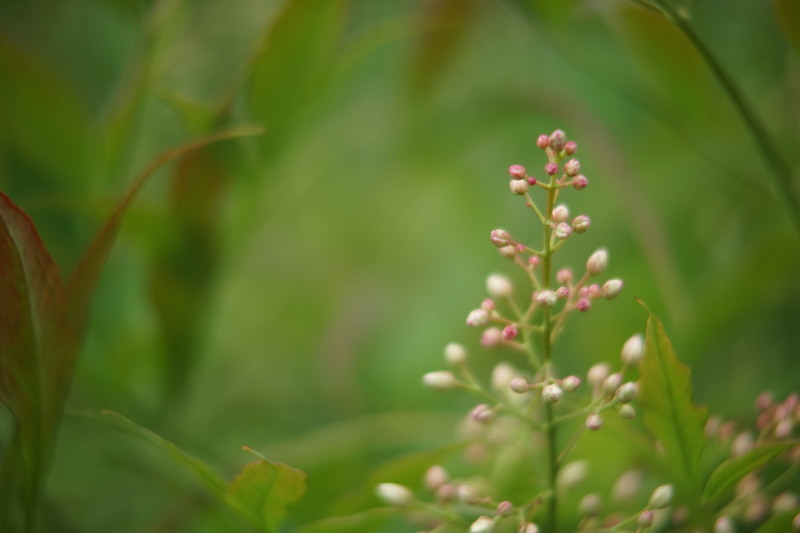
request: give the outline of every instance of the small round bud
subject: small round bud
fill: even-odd
[[[376,494],[381,500],[390,505],[400,507],[406,506],[413,501],[413,496],[410,490],[404,486],[393,483],[382,483],[376,486]]]
[[[509,259],[514,259],[519,253],[518,247],[513,245],[504,246],[499,248],[500,254]]]
[[[753,449],[755,442],[753,435],[748,431],[743,431],[735,437],[731,445],[731,454],[735,457],[741,456]]]
[[[723,515],[717,519],[714,525],[713,533],[734,533],[735,529],[732,521],[730,517]]]
[[[598,249],[587,259],[586,269],[589,274],[593,276],[598,275],[604,271],[607,266],[608,260],[608,252],[604,249]]]
[[[573,229],[576,233],[581,234],[585,233],[589,229],[591,222],[590,218],[586,215],[579,215],[573,219],[571,224]]]
[[[549,136],[545,134],[540,134],[542,135],[539,135],[536,142],[537,146],[541,149],[546,149],[549,145]]]
[[[558,152],[564,149],[567,141],[565,131],[558,129],[553,131],[549,137],[549,146],[553,151]]]
[[[510,382],[515,376],[515,370],[510,364],[503,362],[499,363],[493,368],[491,376],[491,384],[494,389],[502,392],[506,390]]]
[[[565,239],[571,235],[573,230],[571,225],[565,222],[560,222],[556,227],[554,231],[557,238],[561,239]]]
[[[777,495],[773,501],[772,505],[772,509],[775,514],[778,514],[790,511],[798,507],[799,502],[798,497],[795,493],[786,491]]]
[[[536,269],[538,266],[540,262],[540,258],[539,257],[534,255],[534,256],[529,257],[528,262],[529,267],[532,269]]]
[[[586,298],[581,298],[577,300],[576,304],[576,308],[581,312],[586,312],[590,310],[591,304],[590,300]]]
[[[620,386],[622,382],[622,375],[619,373],[613,373],[608,376],[603,382],[603,388],[604,392],[609,393],[614,393]]]
[[[470,418],[475,421],[480,423],[485,424],[491,421],[494,415],[494,411],[486,404],[479,404],[472,409],[470,413]]]
[[[536,178],[532,176],[528,176],[527,179],[527,181],[530,186],[534,186],[537,184],[537,180]]]
[[[530,385],[526,379],[522,377],[515,377],[509,381],[509,386],[512,391],[516,393],[524,393],[530,391]]]
[[[581,379],[576,376],[572,375],[566,377],[561,380],[561,386],[565,392],[573,392],[579,387],[581,383]]]
[[[518,180],[522,180],[526,178],[526,172],[525,168],[521,165],[512,165],[507,169],[511,177]]]
[[[464,363],[467,358],[467,352],[463,345],[453,342],[446,344],[444,351],[445,360],[452,365],[459,365]]]
[[[544,307],[551,307],[555,304],[557,300],[557,296],[555,292],[550,290],[543,290],[535,293],[537,302]]]
[[[760,411],[764,411],[773,405],[773,398],[771,392],[764,392],[759,394],[755,402],[756,407]]]
[[[615,397],[619,401],[623,403],[627,403],[633,400],[636,396],[638,388],[636,382],[626,382],[619,387],[616,391]]]
[[[494,531],[494,522],[492,519],[485,516],[481,516],[471,524],[469,529],[469,533],[490,533]]]
[[[665,508],[672,503],[674,489],[671,484],[665,484],[656,488],[651,495],[648,506],[654,509],[658,509]]]
[[[551,215],[551,220],[556,223],[565,222],[569,216],[569,212],[568,207],[562,204],[557,206],[552,210]]]
[[[569,159],[564,165],[564,171],[567,176],[572,177],[576,176],[580,170],[580,162],[576,159]]]
[[[511,235],[507,231],[500,229],[496,229],[491,231],[490,236],[490,240],[495,246],[499,248],[515,244],[512,240]]]
[[[512,179],[509,184],[509,187],[512,193],[516,195],[521,195],[525,194],[528,190],[529,186],[527,181],[523,180]]]
[[[628,420],[634,418],[636,414],[635,408],[631,404],[627,403],[619,406],[618,411],[621,418]]]
[[[583,516],[590,517],[599,515],[601,508],[601,497],[596,493],[590,493],[582,498],[579,504],[579,513]]]
[[[652,510],[646,510],[641,512],[637,519],[639,526],[646,528],[650,527],[653,523],[654,518],[654,514]]]
[[[602,287],[602,296],[606,299],[610,300],[614,299],[621,293],[623,288],[623,284],[622,280],[616,279],[612,279],[605,282]]]
[[[458,499],[464,503],[471,504],[477,503],[480,499],[478,492],[474,487],[470,485],[462,484],[457,487],[457,495]]]
[[[631,500],[640,493],[642,482],[642,473],[638,470],[629,470],[620,476],[615,483],[612,489],[612,497],[616,500],[622,502],[627,502]]]
[[[502,331],[498,328],[493,327],[487,329],[483,331],[481,338],[481,345],[488,347],[494,347],[500,344],[502,340],[503,335]]]
[[[601,294],[601,290],[598,284],[591,284],[587,287],[586,287],[589,299],[593,299],[598,298]]]
[[[448,502],[454,500],[457,496],[457,488],[454,484],[445,483],[439,487],[436,491],[436,496],[438,500],[444,502]]]
[[[542,390],[542,396],[545,401],[552,403],[557,403],[560,399],[563,394],[563,390],[556,384],[552,383],[544,386]]]
[[[426,488],[433,491],[438,489],[448,481],[449,475],[443,467],[439,465],[434,465],[429,467],[424,476],[424,481]]]
[[[512,513],[514,508],[513,504],[509,501],[503,501],[498,504],[496,511],[496,515],[503,517],[509,516]]]
[[[588,472],[588,462],[584,460],[577,460],[564,465],[559,472],[557,482],[558,486],[564,489],[572,488],[584,480]]]
[[[466,320],[466,325],[473,327],[479,327],[483,326],[487,324],[489,320],[489,316],[486,310],[482,309],[475,309],[470,312]]]
[[[577,143],[573,141],[567,141],[564,146],[564,153],[569,156],[574,155],[577,151]]]
[[[570,292],[569,288],[565,286],[560,286],[556,291],[556,295],[558,299],[564,300],[569,296]]]
[[[487,277],[486,286],[487,291],[492,298],[506,298],[512,295],[513,289],[511,281],[505,276],[498,274],[492,274]]]
[[[621,352],[621,359],[624,365],[634,366],[640,363],[644,354],[644,340],[642,334],[635,334],[628,339],[623,346]]]
[[[572,183],[573,188],[578,191],[584,190],[588,185],[588,179],[583,175],[579,174],[573,178]]]
[[[792,522],[792,531],[795,532],[800,532],[800,513],[798,513],[794,518]]]
[[[550,162],[544,165],[544,169],[545,173],[551,176],[556,174],[558,171],[558,165],[555,163]]]
[[[459,383],[456,378],[451,372],[445,371],[435,371],[424,374],[422,377],[423,384],[428,387],[439,390],[449,390],[457,387]]]
[[[603,424],[602,418],[596,413],[592,413],[587,418],[585,424],[586,428],[592,431],[595,431],[601,428]]]
[[[521,525],[519,529],[519,533],[540,533],[540,530],[536,524],[531,522],[528,522]]]
[[[495,310],[496,306],[494,302],[491,298],[485,298],[482,302],[480,308],[488,313],[490,313]]]
[[[610,371],[609,366],[605,363],[598,363],[589,368],[587,375],[587,379],[589,383],[595,386],[598,386],[604,382],[609,375]]]
[[[506,341],[510,341],[514,339],[518,336],[518,331],[515,325],[511,324],[502,329],[502,339]]]
[[[565,285],[572,281],[573,277],[572,271],[568,268],[562,268],[557,272],[556,277],[557,282],[562,285]]]

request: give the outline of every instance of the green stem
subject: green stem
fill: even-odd
[[[789,206],[791,214],[798,230],[800,230],[800,199],[792,184],[792,171],[771,138],[770,134],[738,87],[709,49],[700,39],[686,18],[673,8],[665,0],[651,0],[661,11],[686,37],[695,48],[724,90],[749,129],[757,146],[771,170],[775,181]]]

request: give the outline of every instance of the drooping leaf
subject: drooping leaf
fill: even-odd
[[[134,183],[112,212],[84,255],[66,285],[67,299],[69,314],[76,331],[81,332],[85,329],[92,293],[118,232],[120,224],[128,208],[157,170],[177,157],[216,142],[239,137],[258,135],[264,133],[261,128],[246,127],[222,132],[166,151],[154,159]]]
[[[0,471],[0,530],[12,527],[4,520],[10,520],[19,497],[23,505],[25,528],[31,528],[38,496],[51,455],[60,417],[61,408],[77,346],[65,316],[64,291],[58,268],[47,251],[31,219],[4,194],[0,192],[0,309],[0,399],[14,415],[14,432]]]
[[[271,532],[275,530],[286,514],[286,507],[300,498],[305,491],[305,474],[301,471],[280,463],[271,462],[263,459],[244,467],[231,484],[225,496],[226,501],[262,531]]]
[[[727,491],[735,486],[744,476],[770,461],[779,455],[798,445],[798,442],[781,442],[757,447],[742,456],[730,459],[719,465],[711,474],[705,485],[703,495],[705,500],[713,500],[721,496]]]
[[[679,361],[660,321],[650,311],[646,329],[645,355],[641,365],[639,399],[642,409],[644,422],[663,448],[664,456],[674,475],[676,487],[690,503],[697,504],[702,482],[699,469],[699,462],[704,446],[704,427],[707,416],[706,410],[695,405],[692,398],[692,388],[689,369]]]

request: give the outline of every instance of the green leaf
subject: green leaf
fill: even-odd
[[[639,401],[642,407],[644,423],[663,447],[665,459],[674,473],[674,482],[678,491],[682,492],[688,503],[697,503],[702,482],[699,470],[699,462],[704,446],[704,427],[707,416],[705,409],[695,406],[692,400],[692,389],[689,369],[679,362],[660,321],[648,310],[649,316],[647,326],[644,357],[641,367]]]
[[[77,349],[75,338],[67,323],[64,300],[64,289],[58,269],[44,246],[32,220],[4,194],[0,192],[0,310],[0,399],[14,415],[14,434],[5,455],[0,473],[0,530],[11,530],[10,520],[21,520],[31,529],[39,492],[51,456],[60,418],[62,402]],[[12,518],[12,510],[21,499],[25,518]]]
[[[800,3],[796,0],[773,0],[772,4],[775,14],[776,21],[783,34],[793,49],[796,55],[800,56]]]
[[[261,530],[269,532],[274,531],[286,514],[286,507],[300,498],[305,491],[305,474],[301,471],[280,463],[274,463],[264,459],[246,465],[232,483],[225,496],[226,501]]]
[[[264,532],[273,532],[285,515],[287,506],[300,498],[305,491],[305,473],[280,463],[270,462],[254,451],[261,459],[245,466],[231,484],[226,483],[216,471],[204,462],[186,453],[171,442],[119,414],[109,411],[102,412],[113,417],[118,427],[140,437],[166,452],[178,463],[188,468],[204,484],[223,501]]]
[[[713,500],[721,496],[728,490],[734,487],[744,476],[788,450],[799,444],[794,442],[781,442],[758,447],[739,457],[727,460],[718,466],[711,474],[705,485],[703,496],[705,500]]]
[[[796,509],[795,510],[778,514],[773,516],[756,530],[756,533],[785,533],[793,530],[793,520],[798,513]]]
[[[345,516],[325,518],[305,525],[299,528],[298,533],[373,533],[384,531],[386,522],[402,513],[401,509],[393,508],[373,508],[357,513]]]

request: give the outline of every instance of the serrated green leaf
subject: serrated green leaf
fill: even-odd
[[[713,500],[721,496],[728,490],[732,488],[747,474],[773,459],[782,453],[798,445],[798,442],[780,442],[764,446],[760,446],[739,457],[727,460],[718,466],[711,474],[706,483],[703,494],[705,500]]]
[[[280,463],[260,460],[245,466],[230,486],[225,496],[225,500],[262,531],[271,532],[275,530],[286,514],[286,507],[300,498],[305,491],[305,473]]]
[[[699,469],[699,462],[704,446],[704,427],[707,416],[706,410],[695,405],[692,399],[692,388],[689,369],[678,360],[660,321],[650,311],[647,326],[644,357],[641,367],[639,401],[642,408],[644,423],[662,445],[665,458],[674,473],[674,482],[677,488],[689,502],[697,502],[702,484]]]

